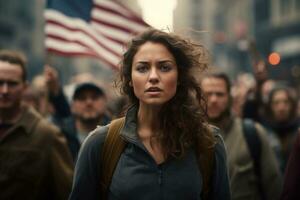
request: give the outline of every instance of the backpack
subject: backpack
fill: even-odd
[[[125,119],[124,117],[112,121],[109,127],[108,131],[103,147],[101,157],[102,167],[101,176],[102,180],[100,184],[100,189],[101,195],[103,199],[107,199],[107,192],[110,185],[115,168],[122,153],[126,145],[126,141],[125,141],[120,137],[120,133],[125,123]],[[215,142],[211,146],[209,142],[213,140],[207,140],[202,142],[201,141],[202,147],[208,147],[206,148],[197,148],[197,155],[201,155],[198,159],[199,167],[202,173],[203,177],[203,187],[202,191],[201,196],[203,200],[209,199],[212,195],[211,189],[212,187],[212,177],[214,166],[214,148]],[[211,134],[209,134],[209,138],[215,138],[211,127],[207,126],[208,129]]]
[[[254,164],[254,171],[256,176],[258,180],[258,189],[262,199],[266,199],[263,197],[265,196],[263,191],[261,179],[260,161],[261,159],[261,141],[258,135],[257,131],[255,127],[255,123],[253,120],[249,119],[244,119],[242,122],[243,132],[248,148]]]

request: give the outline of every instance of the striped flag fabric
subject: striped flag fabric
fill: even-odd
[[[45,26],[45,46],[47,51],[66,56],[91,56],[99,59],[105,64],[117,70],[122,55],[125,49],[125,45],[133,36],[149,27],[139,16],[119,2],[110,0],[48,0],[44,14],[46,23]]]

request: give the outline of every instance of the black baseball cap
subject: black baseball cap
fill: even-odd
[[[77,85],[74,91],[73,98],[72,98],[73,100],[78,99],[81,92],[85,90],[92,90],[96,92],[99,96],[105,96],[105,94],[102,88],[101,88],[95,84],[90,82],[84,82],[86,83],[82,83],[78,85]]]

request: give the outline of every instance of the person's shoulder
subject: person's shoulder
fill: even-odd
[[[73,136],[76,135],[77,131],[75,124],[75,120],[73,116],[71,116],[64,118],[60,119],[58,123],[57,124],[64,133],[66,135],[71,137],[75,137]]]
[[[223,140],[220,129],[218,127],[211,124],[208,124],[207,126],[209,130],[213,135],[216,142],[216,146],[217,145],[223,144]]]
[[[41,118],[38,123],[37,126],[37,127],[39,130],[42,129],[44,133],[45,132],[50,133],[54,133],[54,134],[61,131],[60,130],[56,125],[55,125],[47,120],[43,118]]]
[[[40,118],[35,127],[36,128],[32,130],[33,134],[42,141],[45,141],[42,143],[54,143],[54,141],[60,141],[64,143],[66,143],[64,134],[61,131],[58,127],[50,122],[43,118]]]
[[[226,155],[226,151],[225,144],[223,138],[221,134],[221,130],[217,127],[213,125],[209,124],[208,123],[208,127],[210,131],[213,135],[215,142],[215,147],[214,145],[215,150],[215,154],[217,158],[221,156],[222,157],[224,157]]]
[[[264,137],[266,137],[267,133],[267,131],[265,127],[259,122],[258,122],[253,119],[247,118],[243,118],[235,117],[235,123],[239,125],[242,129],[242,130],[245,134],[245,131],[250,131],[254,134],[257,134],[259,138]]]
[[[88,160],[90,161],[90,159],[94,161],[99,159],[101,154],[103,145],[105,141],[106,136],[108,131],[108,125],[104,126],[99,126],[88,135],[81,146],[79,153],[79,159],[78,159],[80,163],[85,162]]]
[[[252,120],[253,125],[254,123],[255,132],[252,134],[257,134],[258,138],[265,143],[269,143],[270,138],[276,137],[277,136],[273,133],[274,132],[268,129],[259,122],[255,121],[251,119],[246,119],[248,120]]]
[[[89,134],[83,143],[84,146],[88,145],[89,146],[98,146],[103,144],[104,142],[108,131],[109,125],[104,125],[106,126],[96,126],[98,127],[89,133]]]
[[[265,132],[262,134],[265,134],[267,130],[266,131],[266,127],[265,127],[259,122],[253,119],[249,118],[242,118],[236,117],[235,121],[237,122],[235,123],[239,123],[242,127],[247,126],[253,126],[257,132]]]
[[[59,128],[52,123],[46,119],[39,113],[34,109],[30,107],[24,107],[23,110],[23,114],[22,118],[23,122],[21,123],[25,124],[26,129],[32,134],[42,136],[50,134],[56,134],[61,131],[59,129]]]

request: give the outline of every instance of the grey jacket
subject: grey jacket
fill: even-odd
[[[136,135],[136,108],[134,107],[127,112],[125,126],[121,132],[121,135],[128,143],[116,167],[108,193],[108,199],[113,200],[125,199],[154,200],[162,199],[179,200],[199,200],[202,186],[202,176],[198,166],[197,159],[192,148],[182,160],[172,159],[168,160],[158,166]],[[101,150],[108,130],[108,126],[103,126],[96,129],[86,140],[81,148],[76,166],[75,175],[72,191],[70,196],[70,200],[81,199],[97,200],[101,199],[99,192],[100,186],[100,177],[101,165],[100,160]],[[215,167],[213,181],[213,189],[214,199],[219,199],[230,200],[230,195],[229,182],[226,164],[226,154],[223,142],[221,136],[217,134],[218,142],[215,149]]]
[[[227,149],[227,153],[229,170],[230,182],[233,200],[257,200],[261,199],[260,194],[258,190],[258,178],[255,173],[254,168],[254,164],[247,145],[243,132],[241,119],[237,118],[233,118],[233,120],[229,128],[223,135],[225,143]],[[280,194],[282,186],[282,179],[278,164],[277,164],[274,152],[273,151],[269,144],[266,132],[261,125],[256,123],[256,127],[258,136],[261,141],[261,154],[260,167],[261,177],[262,189],[265,195],[265,200],[274,200],[279,199]]]

